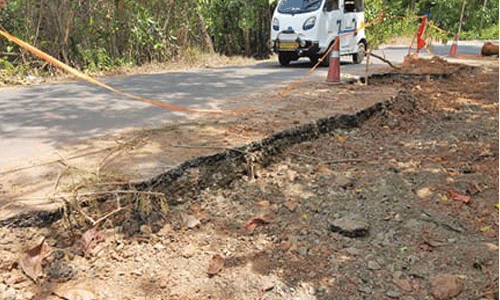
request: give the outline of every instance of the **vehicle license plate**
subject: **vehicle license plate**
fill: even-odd
[[[297,49],[299,45],[298,44],[297,42],[280,42],[279,45],[279,49],[290,50]]]

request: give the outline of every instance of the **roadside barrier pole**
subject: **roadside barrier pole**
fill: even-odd
[[[340,82],[340,55],[339,50],[340,36],[336,36],[332,49],[330,57],[329,69],[326,81],[329,82]]]
[[[457,48],[458,44],[459,34],[455,34],[453,42],[449,52],[448,56],[452,57],[456,57],[457,55]]]

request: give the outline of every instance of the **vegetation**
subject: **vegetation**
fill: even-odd
[[[93,1],[71,0],[0,0],[0,25],[9,32],[72,66],[89,71],[105,71],[121,65],[139,65],[152,62],[163,62],[200,52],[215,52],[227,55],[240,55],[264,58],[270,54],[267,47],[272,13],[278,0],[97,0]],[[366,0],[366,22],[377,20],[367,30],[371,43],[375,46],[389,38],[414,33],[417,25],[417,16],[426,14],[431,22],[446,31],[429,30],[428,34],[443,39],[450,39],[457,32],[463,0]],[[476,39],[498,39],[498,1],[470,0],[466,2],[461,38]],[[48,66],[4,39],[0,39],[0,69],[12,72],[23,72],[34,67],[49,70]]]

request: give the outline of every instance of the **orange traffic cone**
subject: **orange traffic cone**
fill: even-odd
[[[330,55],[330,58],[329,69],[326,81],[329,82],[340,82],[340,54],[339,49],[340,37],[336,36],[332,49],[332,51]]]
[[[453,43],[450,49],[449,54],[450,57],[456,57],[457,53],[457,49],[459,36],[457,33],[454,37]]]

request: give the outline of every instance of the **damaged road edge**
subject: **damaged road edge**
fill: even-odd
[[[122,189],[134,189],[140,191],[147,191],[162,190],[165,194],[172,195],[168,200],[171,205],[177,205],[176,196],[193,191],[188,187],[181,187],[185,183],[180,179],[194,169],[201,173],[200,179],[196,185],[199,190],[211,186],[223,186],[244,175],[246,170],[247,157],[253,153],[259,153],[264,160],[269,160],[274,155],[280,152],[287,146],[318,138],[322,134],[326,134],[338,129],[349,129],[357,127],[377,113],[385,110],[398,98],[395,96],[388,100],[376,104],[351,115],[336,115],[319,119],[310,123],[285,130],[274,134],[268,137],[237,148],[229,149],[212,155],[198,157],[187,161],[174,168],[169,170],[150,179],[134,185],[122,185]],[[62,218],[64,213],[64,207],[51,210],[33,210],[10,217],[0,221],[0,227],[40,227],[47,226]],[[220,170],[233,170],[229,173]]]

